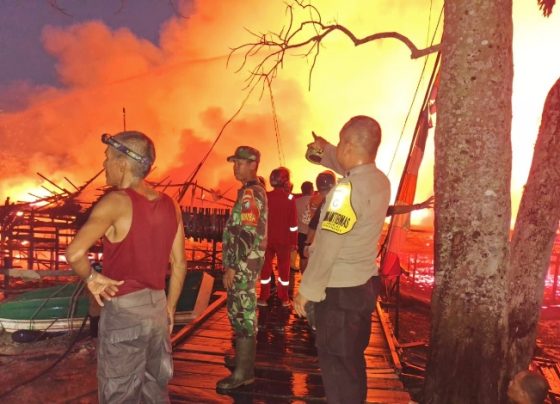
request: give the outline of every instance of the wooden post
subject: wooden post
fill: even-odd
[[[557,253],[555,256],[555,268],[553,285],[552,290],[552,304],[556,304],[556,294],[558,281],[560,265],[560,257]]]
[[[5,292],[4,294],[5,296],[9,289],[9,281],[10,277],[8,271],[8,269],[12,267],[12,257],[10,256],[5,256],[4,259],[4,269],[5,269],[3,286]]]
[[[35,236],[34,232],[35,220],[35,213],[32,209],[29,218],[29,238],[27,263],[28,269],[33,269],[34,256]]]
[[[400,299],[400,281],[401,275],[397,276],[397,280],[396,289],[397,287],[396,294],[396,299],[395,318],[395,337],[398,341],[399,337],[399,329]]]
[[[59,240],[60,236],[59,227],[55,227],[55,243],[53,255],[50,256],[53,257],[54,255],[54,266],[55,270],[59,270],[59,264],[60,248],[60,244]],[[52,265],[51,263],[51,267],[52,269]]]
[[[418,262],[418,253],[415,253],[413,269],[413,282],[412,280],[413,285],[415,285],[415,281],[417,268]]]
[[[212,261],[211,268],[213,272],[216,268],[216,262],[217,246],[217,242],[214,238],[212,241],[212,252],[211,263]]]

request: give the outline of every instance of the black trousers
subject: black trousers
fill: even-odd
[[[326,300],[315,305],[317,330],[316,341],[322,378],[328,404],[347,404],[362,403],[366,400],[367,386],[364,352],[369,343],[371,328],[371,315],[375,307],[376,301],[380,286],[379,277],[372,277],[364,284],[359,286],[342,288],[326,288]]]
[[[304,254],[305,244],[307,240],[307,234],[305,233],[298,232],[297,251],[300,258],[300,259],[304,258]]]

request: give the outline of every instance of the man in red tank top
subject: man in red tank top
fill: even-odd
[[[144,180],[155,159],[155,148],[150,138],[140,132],[126,131],[113,136],[103,135],[102,140],[107,146],[104,164],[107,184],[115,188],[96,204],[89,218],[68,247],[66,256],[73,269],[86,283],[89,290],[102,307],[99,329],[98,354],[98,391],[100,403],[127,402],[169,402],[167,384],[173,373],[170,337],[176,305],[181,292],[186,272],[184,248],[184,231],[180,209],[170,197],[155,190]],[[88,249],[103,236],[104,256],[103,274],[93,271],[87,258]],[[172,265],[167,300],[164,289],[169,262]]]

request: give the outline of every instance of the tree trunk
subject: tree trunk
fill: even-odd
[[[544,107],[531,168],[520,206],[511,245],[511,267],[508,274],[509,288],[509,346],[508,367],[510,377],[522,369],[526,369],[533,355],[540,310],[543,298],[545,277],[549,266],[551,252],[560,216],[560,166],[558,160],[560,153],[560,80],[558,80],[549,92]]]
[[[510,221],[511,131],[511,105],[513,70],[512,53],[512,0],[456,0],[445,2],[445,21],[442,48],[441,82],[438,97],[438,122],[435,141],[435,282],[432,300],[432,329],[424,398],[426,403],[459,403],[495,404],[501,402],[504,383],[507,345],[506,330],[506,270],[509,262],[508,239]]]

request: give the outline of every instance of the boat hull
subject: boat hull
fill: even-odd
[[[82,288],[78,282],[30,291],[6,300],[0,303],[0,327],[9,332],[20,330],[37,330],[53,332],[69,330],[79,328],[87,315],[89,303],[88,296],[82,292]]]
[[[14,332],[18,330],[34,330],[56,332],[79,329],[88,314],[89,298],[83,284],[79,283],[71,283],[53,287],[37,289],[5,300],[0,303],[0,328],[8,332]],[[174,323],[178,325],[189,323],[205,310],[208,305],[213,286],[213,279],[210,275],[200,272],[192,272],[187,274],[182,293],[179,299]]]

